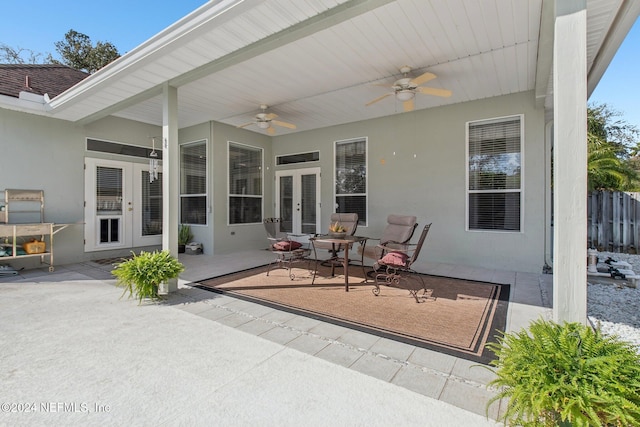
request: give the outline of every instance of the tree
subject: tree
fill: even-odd
[[[62,61],[55,60],[50,54],[48,59],[52,63],[64,64],[75,69],[93,73],[119,57],[120,55],[116,47],[112,44],[108,42],[97,42],[94,47],[90,38],[86,35],[75,31],[72,29],[65,34],[65,40],[61,41],[55,42],[56,49],[62,58]]]
[[[62,60],[54,59],[51,53],[44,54],[35,52],[31,50],[22,48],[14,48],[4,44],[0,43],[0,63],[11,64],[41,64],[45,63],[66,65],[75,69],[93,73],[121,56],[117,49],[112,43],[106,42],[97,42],[95,47],[88,36],[71,29],[65,35],[65,40],[53,43]]]
[[[37,53],[31,50],[22,48],[14,48],[9,46],[5,44],[0,43],[0,63],[9,64],[36,64],[41,62],[41,59],[45,56],[41,53]]]
[[[606,104],[590,105],[587,110],[588,184],[589,190],[600,190],[629,191],[637,189],[640,185],[640,175],[637,167],[638,161],[635,157],[640,151],[640,146],[638,140],[640,133],[636,127],[623,120],[616,120],[620,113],[612,109]]]

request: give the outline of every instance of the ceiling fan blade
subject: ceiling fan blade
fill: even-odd
[[[369,106],[391,95],[393,95],[393,93],[388,93],[386,94],[381,96],[373,100],[366,104],[364,105]]]
[[[425,73],[411,80],[412,83],[416,85],[420,85],[436,78],[437,77],[435,74],[428,72]]]
[[[275,128],[274,129],[271,125],[268,129],[267,127],[267,133],[270,135],[274,135],[276,133]]]
[[[418,87],[417,90],[421,93],[423,94],[436,96],[443,97],[449,97],[452,95],[452,91],[444,89],[441,89],[429,87]]]
[[[237,128],[242,128],[246,127],[255,123],[255,122],[251,121],[253,122],[250,122],[240,125],[237,126]]]
[[[272,120],[278,117],[278,115],[274,113],[270,113],[265,115],[265,119],[268,121]]]
[[[293,124],[276,120],[272,120],[272,124],[274,124],[278,126],[285,127],[291,129],[296,129],[296,126]]]
[[[413,98],[403,102],[404,111],[407,112],[413,111],[414,109],[414,100]]]

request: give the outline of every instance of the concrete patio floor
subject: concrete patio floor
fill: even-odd
[[[485,388],[493,374],[473,362],[191,287],[192,282],[264,264],[272,259],[270,252],[257,250],[227,255],[179,255],[187,270],[180,276],[179,289],[161,303],[137,305],[137,300],[121,299],[122,289],[115,287],[109,266],[91,262],[56,267],[51,274],[47,269],[23,270],[18,276],[0,277],[0,320],[2,324],[0,355],[0,377],[2,381],[0,425],[332,425],[368,425],[475,426],[495,425],[501,406],[496,402],[486,414],[486,404],[496,391]],[[435,264],[421,270],[428,273],[512,284],[507,330],[518,330],[537,317],[550,317],[551,275],[510,273]]]

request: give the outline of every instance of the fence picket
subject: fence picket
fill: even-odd
[[[588,210],[587,245],[602,251],[606,251],[636,254],[640,252],[640,204],[640,193],[631,193],[600,191],[588,193]]]

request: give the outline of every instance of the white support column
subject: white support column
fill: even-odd
[[[586,246],[587,226],[587,167],[586,121],[587,93],[586,57],[586,0],[556,0],[556,8],[553,67],[554,109],[554,208],[553,317],[556,322],[587,322]]]
[[[163,225],[162,246],[163,250],[169,250],[172,255],[177,258],[179,218],[178,214],[179,188],[179,156],[178,133],[177,102],[177,88],[165,83],[163,87],[163,126],[162,130],[163,150],[162,168],[163,176]],[[174,278],[169,284],[168,292],[177,291],[177,282]]]

